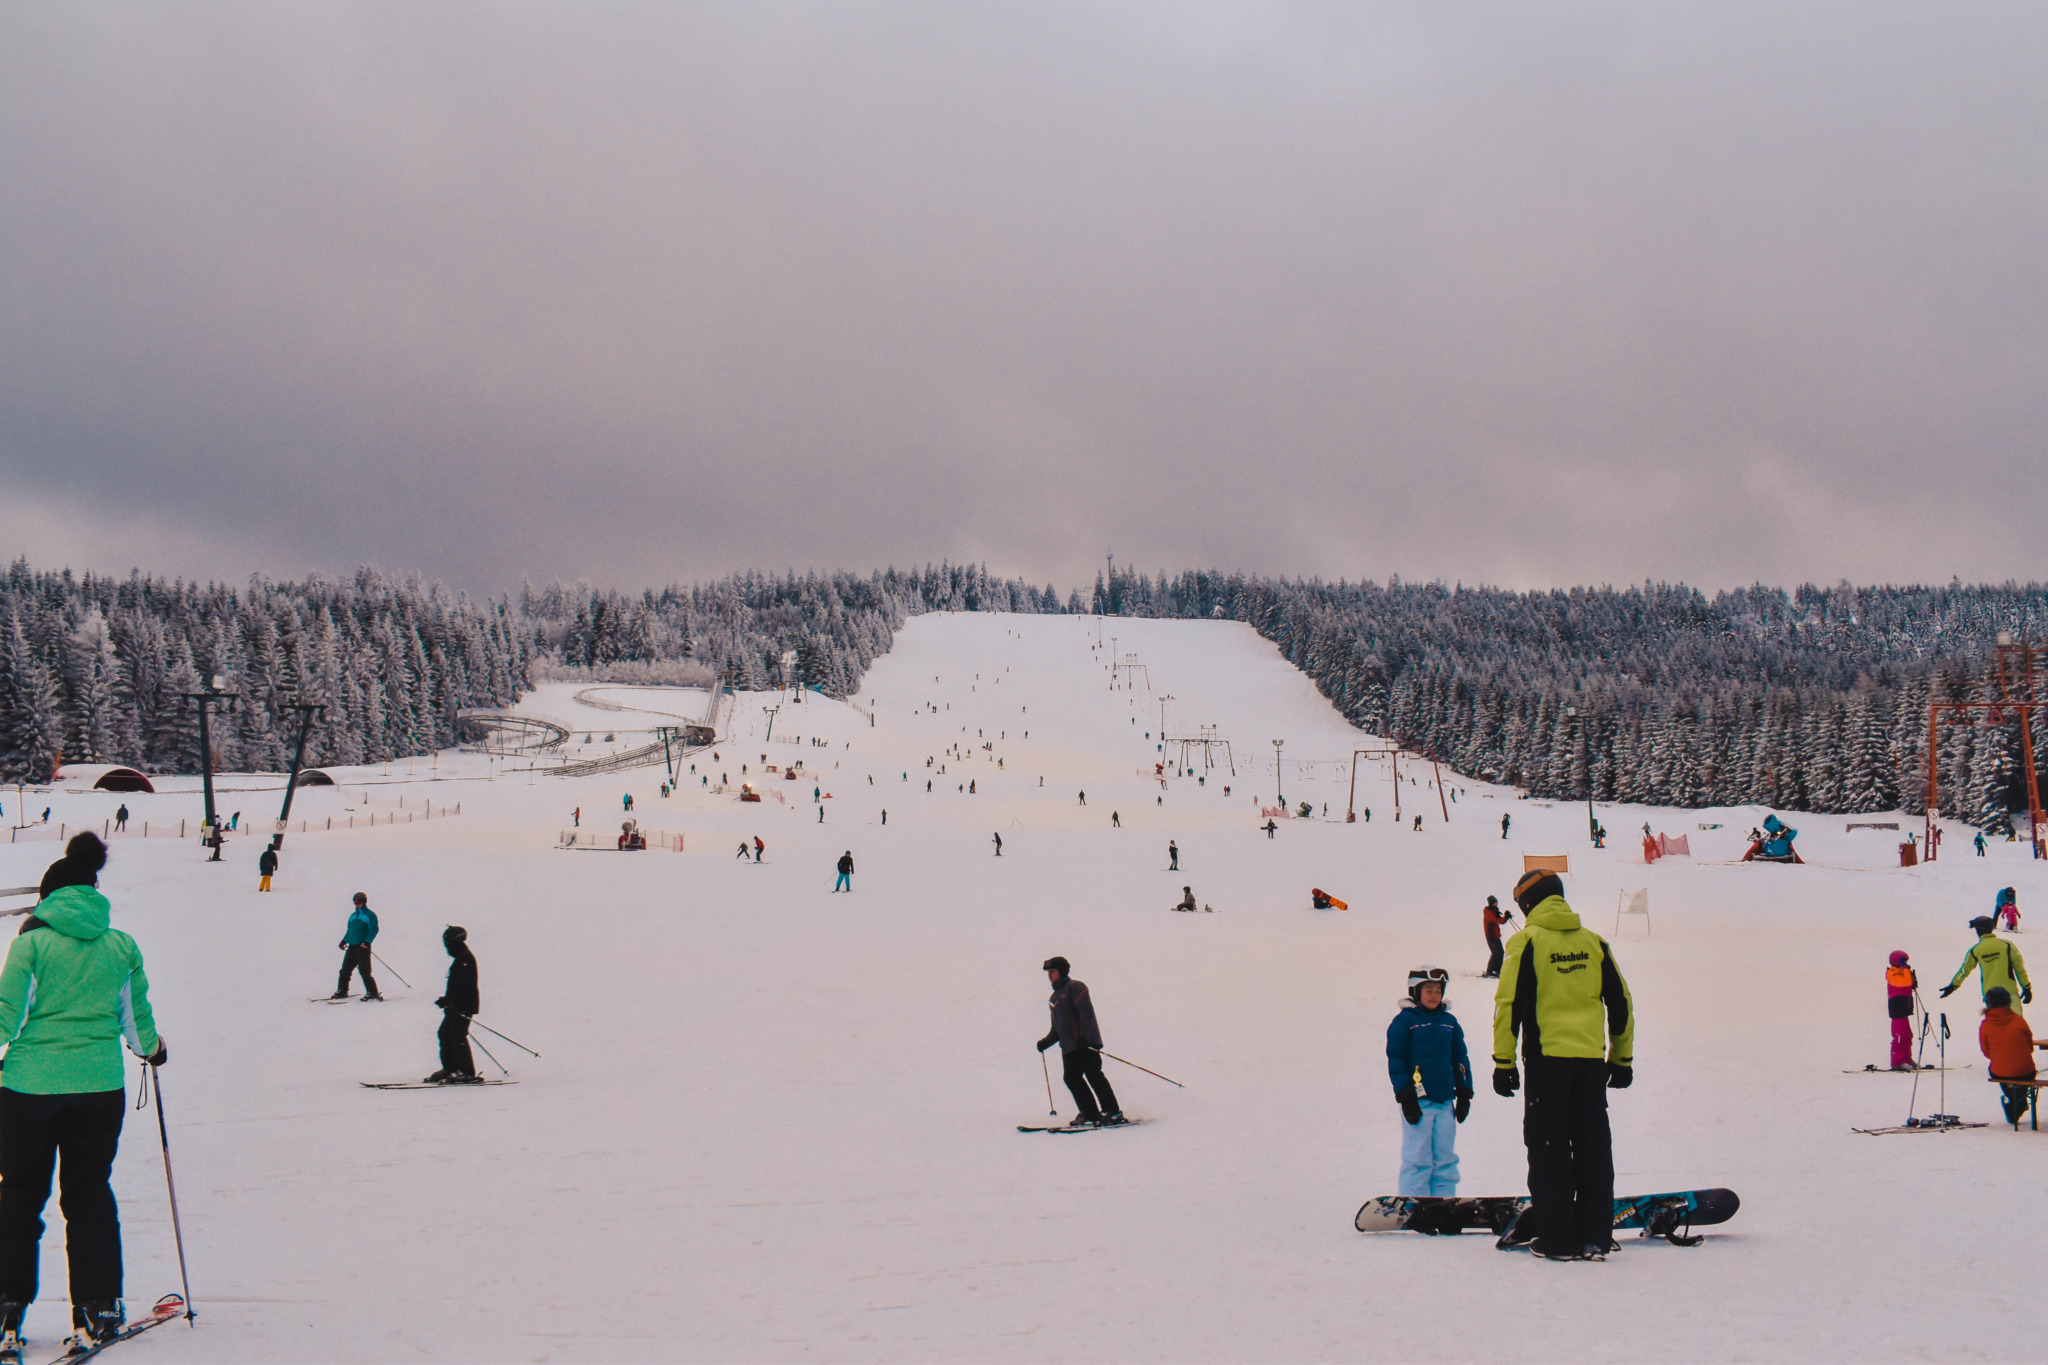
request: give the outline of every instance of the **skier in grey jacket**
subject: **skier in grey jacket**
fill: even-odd
[[[1071,978],[1069,962],[1058,955],[1043,963],[1054,989],[1050,999],[1051,1029],[1036,1045],[1041,1054],[1058,1042],[1063,1054],[1063,1076],[1079,1112],[1072,1126],[1118,1125],[1126,1122],[1113,1092],[1102,1072],[1101,1054],[1102,1040],[1087,986]]]

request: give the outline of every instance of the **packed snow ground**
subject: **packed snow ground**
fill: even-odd
[[[732,738],[689,779],[752,781],[798,758],[814,776],[757,805],[695,787],[663,800],[659,770],[563,781],[465,754],[365,770],[299,796],[294,819],[462,804],[447,821],[290,836],[276,892],[257,894],[254,837],[211,866],[175,840],[118,840],[102,884],[144,949],[171,1061],[163,1077],[199,1318],[120,1349],[136,1361],[2011,1359],[2038,1356],[2048,1135],[2002,1128],[1873,1139],[1849,1129],[1904,1118],[1911,1079],[1843,1073],[1886,1058],[1885,954],[1908,949],[1932,1001],[2003,884],[2035,915],[2048,880],[2016,844],[1901,871],[1893,835],[1795,816],[1809,867],[1733,865],[1758,811],[1600,810],[1612,845],[1591,851],[1583,811],[1464,781],[1446,824],[1422,767],[1393,822],[1391,781],[1376,762],[1358,775],[1372,823],[1341,824],[1353,732],[1270,646],[1238,624],[1110,621],[1100,631],[1147,666],[1134,691],[1109,689],[1109,639],[1085,618],[919,617],[871,672],[859,704],[743,697]],[[1483,1079],[1491,1010],[1478,907],[1511,887],[1523,853],[1570,852],[1570,900],[1605,934],[1621,888],[1649,887],[1653,917],[1615,938],[1639,1011],[1636,1086],[1611,1097],[1620,1190],[1733,1186],[1744,1207],[1697,1250],[1630,1241],[1606,1264],[1557,1265],[1494,1251],[1490,1238],[1361,1237],[1349,1224],[1360,1202],[1395,1188],[1399,1132],[1381,1047],[1409,966],[1444,963]],[[1109,1049],[1186,1083],[1184,1091],[1111,1063],[1119,1097],[1148,1127],[1062,1138],[1014,1132],[1048,1116],[1034,1042],[1046,1029],[1044,958],[1059,952],[1092,989]],[[538,1061],[483,1035],[518,1086],[378,1094],[357,1081],[418,1078],[433,1068],[443,925],[466,924],[480,964],[484,1020],[540,1050]],[[152,1114],[132,1115],[118,1168],[132,1307],[177,1285]],[[1521,1193],[1520,1109],[1482,1086],[1460,1140],[1465,1194]],[[329,1005],[350,892],[364,889],[380,914],[389,1003]],[[556,851],[572,807],[602,828],[630,790],[646,825],[686,832],[683,854]],[[1232,742],[1238,772],[1151,782],[1161,697],[1173,734],[1211,723]],[[1947,1111],[1997,1120],[1975,1051],[1975,988],[1952,997]],[[196,781],[154,797],[30,793],[75,827],[128,802],[138,820],[197,819]],[[30,1331],[52,1350],[64,1323],[61,1235],[52,1227]],[[1258,830],[1282,738],[1285,793],[1333,816]],[[56,846],[0,843],[0,887],[34,881]],[[1691,837],[1694,857],[1641,865],[1642,822]],[[277,799],[277,779],[236,778],[221,803],[250,817]],[[649,688],[636,706],[697,715],[703,694]],[[852,895],[829,892],[842,849],[858,860]],[[535,711],[576,714],[567,688],[540,693]],[[1311,909],[1312,884],[1349,900],[1348,913]],[[1216,914],[1171,914],[1184,883]],[[599,734],[634,718],[592,711],[576,725]],[[732,855],[757,833],[768,849],[760,867]]]

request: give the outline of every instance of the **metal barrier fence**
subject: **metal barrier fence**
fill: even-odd
[[[139,838],[198,839],[202,822],[181,819],[176,822],[131,821],[118,829],[110,818],[95,832],[88,823],[74,828],[67,823],[9,828],[8,843],[67,842],[71,835],[89,831],[98,833],[105,842]],[[385,826],[446,818],[463,812],[459,801],[453,808],[426,806],[420,809],[323,818],[318,824],[312,818],[297,821],[297,829],[286,828],[285,833],[305,833]],[[266,828],[254,822],[226,832],[231,837],[265,837],[278,831],[274,821]]]

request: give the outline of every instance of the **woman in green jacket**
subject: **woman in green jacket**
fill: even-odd
[[[22,1314],[38,1293],[39,1241],[54,1168],[59,1167],[74,1327],[92,1342],[105,1341],[123,1325],[122,1264],[118,1210],[109,1180],[125,1111],[123,1043],[156,1066],[168,1056],[154,1026],[141,954],[131,936],[109,926],[110,904],[95,886],[107,849],[90,833],[75,837],[45,879],[43,898],[10,946],[0,976],[0,1039],[9,1043],[0,1082],[0,1341],[19,1338]]]

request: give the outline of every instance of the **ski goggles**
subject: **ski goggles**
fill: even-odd
[[[1408,977],[1409,985],[1413,986],[1432,981],[1442,984],[1447,984],[1449,973],[1445,968],[1430,966],[1415,968]]]

